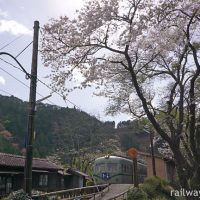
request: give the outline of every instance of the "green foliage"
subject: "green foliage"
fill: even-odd
[[[128,192],[128,200],[148,200],[147,195],[141,188],[132,188],[134,189],[130,189]]]
[[[33,151],[35,157],[45,157],[49,155],[55,154],[60,155],[65,155],[70,152],[80,153],[81,148],[87,147],[89,151],[93,152],[98,148],[97,146],[104,148],[99,141],[107,141],[114,137],[114,123],[103,123],[91,116],[86,113],[73,108],[64,108],[52,105],[46,104],[37,104],[35,119],[35,130],[34,153]],[[12,134],[12,137],[15,143],[19,145],[19,150],[24,149],[27,132],[27,119],[28,103],[18,99],[12,96],[8,97],[0,95],[0,121],[3,127]],[[12,146],[13,141],[8,141],[1,139],[0,151],[7,153],[16,153],[16,149]],[[63,156],[62,161],[70,163],[67,159],[67,156]]]
[[[47,200],[51,199],[47,196],[41,196],[43,197],[38,197],[37,200]],[[53,199],[56,200],[58,198],[54,199],[56,198]]]
[[[33,196],[37,196],[37,199],[36,197],[33,199],[40,200],[51,200],[49,199],[53,200],[57,200],[57,197],[49,197],[46,195],[43,194],[45,193],[44,192],[36,190],[32,190],[32,194]],[[45,195],[43,196],[39,196],[41,195]]]
[[[27,195],[23,190],[20,190],[16,191],[12,193],[6,198],[4,199],[7,200],[32,200],[32,198]]]
[[[190,180],[189,182],[192,189],[193,188],[197,188],[195,189],[200,188],[200,184],[199,180],[200,174],[200,166],[198,169],[193,171],[193,176]]]
[[[193,42],[193,44],[192,44],[195,49],[198,50],[200,49],[200,43],[198,42]]]
[[[26,132],[26,126],[23,125],[26,124],[27,126],[27,112],[26,107],[27,109],[27,103],[24,102],[17,98],[13,96],[12,96],[9,98],[4,96],[0,96],[0,116],[3,123],[4,121],[4,125],[7,130],[14,134],[14,136],[19,135],[17,136],[23,137]],[[17,141],[22,143],[23,145],[24,141],[24,140],[20,141]]]
[[[165,199],[174,200],[177,198],[170,196],[170,192],[172,188],[167,181],[164,180],[159,177],[149,177],[145,179],[144,183],[140,185],[140,187],[143,191],[147,193],[148,197],[148,199],[152,199],[151,200],[158,198],[160,199],[161,198]]]
[[[95,185],[94,181],[90,179],[91,180],[87,180],[86,182],[86,186],[94,186]]]
[[[92,171],[92,169],[91,171],[92,165],[89,159],[87,158],[82,157],[78,156],[73,159],[72,168],[74,168],[86,173],[88,173]]]
[[[170,196],[170,192],[172,188],[167,181],[164,180],[158,177],[149,177],[145,179],[144,183],[139,185],[139,188],[134,188],[129,190],[128,193],[128,200],[180,200],[178,199],[182,200],[182,198],[177,198],[174,196]]]
[[[14,153],[15,154],[20,154],[20,153],[19,149],[18,149],[11,144],[11,142],[2,136],[0,134],[0,152],[12,153],[10,154]]]
[[[34,157],[44,157],[53,155],[64,164],[68,164],[69,167],[73,167],[89,174],[91,174],[91,166],[90,162],[98,155],[107,153],[111,153],[115,150],[119,149],[120,143],[122,149],[124,151],[133,146],[141,150],[147,146],[149,146],[149,135],[145,135],[140,130],[142,121],[140,123],[138,120],[121,122],[118,129],[114,129],[115,123],[113,122],[102,122],[84,112],[71,108],[64,108],[52,105],[41,103],[37,105],[35,119],[35,138],[33,152]],[[8,97],[0,95],[0,121],[3,127],[12,134],[12,140],[10,141],[0,138],[0,151],[7,153],[16,153],[20,154],[20,151],[24,148],[27,132],[27,111],[28,103],[20,100],[12,96]],[[85,154],[91,154],[91,151],[93,155],[89,159],[85,159]],[[19,144],[19,149],[15,148],[12,143]]]

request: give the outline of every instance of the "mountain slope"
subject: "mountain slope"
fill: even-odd
[[[59,152],[78,151],[85,147],[93,149],[99,147],[101,142],[105,141],[105,142],[112,138],[115,138],[114,133],[114,123],[108,123],[110,124],[100,122],[100,121],[84,112],[75,109],[69,108],[64,108],[47,104],[41,104],[37,105],[35,121],[35,133],[34,156],[45,157],[54,153]],[[9,143],[13,148],[19,150],[16,152],[23,152],[25,144],[25,140],[27,132],[27,114],[28,103],[21,100],[13,96],[9,97],[0,95],[0,136],[7,142],[4,146],[8,146]],[[6,130],[9,134],[5,135]]]
[[[148,151],[149,147],[149,135],[143,132],[139,121],[125,121],[119,123],[117,129],[115,129],[115,122],[102,122],[82,111],[80,111],[74,108],[65,108],[47,104],[37,104],[35,119],[35,131],[34,152],[34,156],[39,157],[50,157],[54,160],[72,166],[73,163],[81,169],[81,163],[86,162],[86,166],[96,157],[111,153],[124,155],[130,147],[135,147],[141,151]],[[21,100],[13,96],[9,97],[0,95],[0,152],[23,154],[25,153],[25,145],[27,130],[28,108],[28,103]]]

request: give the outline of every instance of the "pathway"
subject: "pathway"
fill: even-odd
[[[107,189],[104,190],[108,192],[105,192],[101,197],[100,195],[94,199],[98,200],[96,199],[101,200],[109,200],[120,194],[125,193],[127,190],[128,192],[129,187],[130,188],[134,186],[131,184],[111,184],[109,187],[109,191],[107,191]],[[121,198],[116,198],[119,199],[123,199]]]

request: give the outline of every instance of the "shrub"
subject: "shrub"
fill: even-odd
[[[58,198],[54,197],[51,197],[51,198],[45,195],[46,196],[43,196],[37,197],[37,200],[55,200]],[[38,196],[42,194],[44,194],[44,192],[43,191],[33,190],[32,191],[32,195],[34,195]]]
[[[51,199],[47,196],[44,196],[37,198],[37,200],[47,200]],[[55,198],[53,198],[53,200],[57,199]]]
[[[167,181],[164,180],[158,177],[149,177],[145,179],[144,183],[140,186],[143,191],[147,193],[148,197],[148,199],[153,199],[160,198],[164,199],[175,200],[176,198],[172,196],[170,196],[170,192],[172,188]]]
[[[22,190],[17,190],[19,191],[16,191],[10,194],[8,197],[3,199],[4,200],[33,200],[29,195]],[[55,200],[58,198],[50,198],[47,196],[41,196],[43,197],[38,197],[37,200]],[[33,191],[32,193],[33,195],[37,195],[41,194],[41,192],[37,191]]]
[[[128,198],[126,199],[131,200],[148,200],[147,195],[141,188],[133,188],[129,190],[128,193]]]
[[[22,190],[17,190],[19,191],[16,191],[10,194],[5,200],[32,200],[32,198]]]
[[[94,186],[95,185],[93,180],[89,179],[91,180],[87,180],[86,185],[87,186]]]

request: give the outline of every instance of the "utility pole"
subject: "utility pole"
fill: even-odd
[[[133,165],[131,166],[133,166],[132,173],[132,182],[136,188],[137,186],[138,188],[138,173],[137,164],[137,160],[138,152],[136,148],[132,148],[128,149],[128,152],[127,152],[130,157],[131,157],[133,161]]]
[[[150,134],[151,149],[152,165],[153,171],[153,176],[156,176],[156,171],[155,158],[154,152],[153,141],[153,133],[151,130],[149,134]]]
[[[133,159],[133,165],[134,179],[134,186],[137,187],[138,187],[138,175],[137,162],[137,157]]]
[[[37,70],[38,52],[38,48],[39,28],[39,22],[35,20],[34,25],[33,43],[32,60],[31,72],[30,89],[29,101],[28,114],[28,130],[26,140],[26,156],[25,160],[24,179],[24,189],[26,193],[30,196],[31,196],[32,190],[32,166],[33,148],[34,128],[35,104],[36,106],[36,94],[37,74]]]
[[[150,139],[151,151],[152,166],[153,176],[156,176],[156,168],[155,157],[154,153],[153,140],[154,135],[152,130],[148,131],[145,129],[142,130],[149,134]],[[148,127],[147,127],[148,129],[150,128]]]

